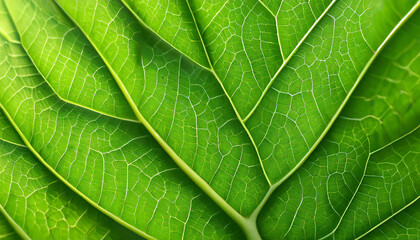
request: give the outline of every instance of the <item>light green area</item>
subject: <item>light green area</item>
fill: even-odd
[[[420,102],[414,100],[420,98],[420,68],[416,67],[420,62],[420,12],[417,12],[395,35],[378,56],[362,80],[331,129],[317,148],[301,168],[278,189],[267,203],[259,218],[260,228],[267,238],[274,238],[278,236],[286,238],[320,238],[333,232],[337,233],[336,238],[353,239],[400,209],[420,195],[419,155],[415,155],[420,146],[420,129],[406,136],[410,132],[420,126]],[[392,205],[392,211],[385,209]],[[345,234],[341,229],[349,229]]]
[[[15,29],[14,26],[13,22],[10,17],[5,4],[4,1],[0,1],[0,35],[4,38],[9,41],[16,42],[20,42],[18,34]]]
[[[135,237],[166,239],[239,239],[318,238],[399,237],[415,239],[418,235],[420,183],[419,167],[420,131],[420,37],[420,2],[414,0],[392,1],[363,0],[359,1],[231,0],[227,1],[167,0],[152,1],[62,0],[0,0],[0,165],[0,238],[16,231],[12,237],[78,239],[85,235],[95,238],[130,239]]]

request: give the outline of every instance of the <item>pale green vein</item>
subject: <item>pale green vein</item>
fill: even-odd
[[[133,10],[126,2],[125,0],[121,0],[121,1],[125,6],[139,22],[140,24],[152,32],[157,36],[159,36],[160,35],[156,32],[145,23]],[[199,66],[209,71],[211,70],[208,67],[204,66],[196,61],[169,42],[163,38],[159,38],[161,39],[166,43],[176,50],[184,56],[191,60],[191,61],[195,63]],[[53,1],[57,2],[55,0]]]
[[[249,138],[250,139],[255,150],[260,164],[266,180],[270,186],[272,185],[264,168],[263,167],[261,158],[257,147],[253,138],[240,115],[233,102],[231,98],[224,87],[222,82],[219,77],[215,71],[211,60],[208,53],[207,48],[202,37],[202,35],[198,27],[197,22],[195,18],[195,16],[190,6],[189,1],[190,0],[185,0],[187,4],[191,14],[199,36],[208,60],[211,70],[212,73],[219,83],[230,103],[237,117],[237,118],[246,132]]]
[[[16,41],[12,39],[11,38],[11,37],[0,28],[0,36],[2,37],[9,42],[14,43],[20,44],[21,43]]]
[[[11,226],[21,238],[25,240],[29,240],[31,239],[25,232],[10,216],[5,210],[3,206],[0,203],[0,213],[4,215],[5,219],[8,221]]]
[[[406,209],[417,201],[420,200],[420,196],[419,196],[405,206],[385,219],[381,222],[376,225],[368,231],[356,238],[355,239],[357,240],[362,238],[386,222],[401,212]]]
[[[15,145],[21,147],[26,147],[26,145],[19,144],[5,139],[0,137],[0,140],[4,142],[11,143],[9,144]]]
[[[275,74],[270,80],[270,81],[264,90],[262,94],[257,102],[248,114],[243,120],[245,122],[248,120],[255,111],[268,91],[269,90],[280,73],[288,63],[312,31],[318,24],[323,18],[331,8],[337,0],[333,0],[320,16],[314,23],[311,27],[299,42],[297,45],[282,64]],[[276,20],[276,24],[277,26],[277,22]],[[277,33],[278,37],[279,38],[279,34],[278,35]],[[279,43],[280,43],[280,39],[279,39]],[[280,48],[281,50],[281,45]],[[282,55],[283,57],[283,52]]]
[[[280,36],[278,23],[277,19],[277,15],[275,20],[276,26],[276,30],[278,43],[283,62],[285,62],[285,59],[282,46]],[[246,119],[245,117],[245,122],[250,116],[249,114]],[[258,103],[257,101],[256,106]],[[252,110],[251,111],[252,113]]]
[[[420,128],[419,124],[417,127],[405,134],[396,139],[393,140],[381,147],[370,152],[367,158],[362,176],[362,178],[359,183],[349,202],[346,207],[339,220],[335,228],[329,233],[320,239],[325,239],[335,233],[341,224],[342,221],[345,215],[348,210],[361,186],[366,173],[369,161],[372,155],[386,148],[399,141],[403,139],[414,132]],[[388,217],[384,222],[389,219]],[[414,202],[416,201],[411,202],[413,203]]]
[[[276,14],[275,14],[269,9],[267,5],[260,0],[257,1],[272,15],[276,20]]]
[[[382,150],[388,147],[396,142],[397,142],[409,135],[413,132],[420,128],[420,125],[419,125],[414,128],[414,129],[403,135],[394,140],[391,141],[383,146],[378,148],[379,149],[372,150],[370,153],[370,155],[374,155],[373,154]]]
[[[11,124],[22,139],[23,141],[30,150],[46,168],[58,178],[62,182],[74,192],[80,196],[86,201],[101,212],[108,216],[114,220],[118,223],[130,230],[142,237],[149,239],[155,239],[155,238],[133,226],[107,210],[103,208],[89,198],[71,184],[53,169],[42,157],[33,147],[26,137],[22,132],[8,112],[1,103],[0,105],[0,109],[2,109]]]

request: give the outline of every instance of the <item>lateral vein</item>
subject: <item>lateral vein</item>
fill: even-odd
[[[11,124],[22,139],[22,140],[33,154],[34,154],[42,164],[62,182],[74,192],[81,197],[91,205],[109,217],[113,219],[120,224],[130,230],[142,237],[149,239],[155,239],[155,238],[142,231],[128,223],[112,213],[100,206],[85,195],[65,179],[48,164],[38,152],[34,149],[32,145],[26,137],[20,130],[20,129],[14,121],[10,115],[5,107],[0,103],[0,109],[2,109]],[[0,210],[1,212],[1,205]]]
[[[25,240],[29,240],[31,239],[21,227],[14,221],[1,204],[0,205],[0,214],[3,214],[7,221],[15,231],[21,238]]]
[[[289,55],[284,61],[273,77],[270,80],[270,81],[264,90],[262,94],[257,102],[248,114],[244,119],[245,123],[251,116],[259,105],[266,94],[273,84],[275,80],[283,69],[294,55],[312,31],[318,24],[323,18],[326,14],[331,8],[337,0],[333,0],[311,27],[293,50]],[[276,22],[276,27],[277,25],[277,20]],[[279,42],[280,44],[280,40],[278,38]],[[281,50],[281,45],[280,48]]]
[[[265,170],[257,147],[253,138],[239,113],[234,104],[231,98],[227,92],[223,84],[218,75],[215,71],[213,64],[208,53],[207,48],[202,37],[202,35],[198,27],[198,25],[193,12],[190,6],[189,1],[190,0],[185,0],[189,8],[191,14],[199,36],[207,57],[211,70],[212,73],[219,83],[230,103],[237,117],[243,128],[246,132],[255,150],[264,175],[266,180],[270,186],[272,185]]]
[[[320,136],[307,153],[293,169],[280,180],[272,185],[264,198],[251,215],[257,216],[273,192],[285,181],[299,169],[316,148],[332,126],[335,121],[348,101],[358,85],[378,55],[379,55],[386,44],[400,27],[413,15],[416,10],[420,8],[420,0],[406,15],[405,15],[388,35],[368,62],[358,77],[355,83],[338,109]],[[379,150],[378,149],[373,151],[375,152]]]
[[[139,122],[143,124],[148,131],[183,172],[220,207],[236,222],[240,224],[244,222],[244,217],[240,214],[234,209],[221,197],[215,191],[211,186],[188,165],[183,161],[180,157],[166,142],[144,117],[139,110],[136,105],[134,101],[125,87],[122,81],[118,75],[99,50],[96,45],[77,23],[73,18],[63,11],[67,16],[80,30],[84,34],[87,39],[92,45],[98,54],[104,62],[129,104],[132,110],[139,121]],[[54,1],[60,8],[61,10],[61,6],[58,3]]]

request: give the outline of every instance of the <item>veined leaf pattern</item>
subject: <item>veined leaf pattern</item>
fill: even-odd
[[[400,238],[419,238],[420,153],[420,32],[420,2],[416,0],[392,1],[308,0],[231,0],[227,1],[165,0],[150,1],[114,0],[0,0],[0,238],[73,239],[84,237],[95,239],[197,239],[260,239],[307,238],[311,239]]]

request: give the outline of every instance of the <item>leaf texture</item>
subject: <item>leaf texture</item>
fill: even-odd
[[[215,237],[220,230],[220,237],[229,236],[225,231],[232,231],[232,234],[239,234],[237,229],[211,201],[196,188],[168,158],[142,125],[109,117],[66,102],[60,99],[39,74],[22,48],[18,44],[6,43],[1,46],[2,56],[6,58],[1,66],[2,74],[8,76],[1,81],[1,88],[5,90],[1,97],[3,107],[10,120],[20,133],[26,143],[53,172],[75,189],[98,208],[105,209],[107,214],[128,227],[145,236],[162,237],[173,231],[173,235],[188,235],[191,230],[205,235],[208,224],[210,237]],[[218,227],[209,227],[213,224],[222,225]],[[179,216],[172,220],[171,216]],[[218,229],[216,232],[209,229]]]
[[[415,239],[419,237],[420,157],[420,53],[420,2],[416,0],[390,1],[308,0],[231,0],[227,1],[165,0],[152,1],[112,0],[44,0],[0,0],[0,239],[78,239],[83,237],[91,239],[296,239],[359,239]]]
[[[237,211],[246,215],[252,211],[263,197],[268,187],[259,163],[257,154],[247,133],[237,118],[221,88],[210,72],[193,64],[186,58],[171,49],[163,42],[158,40],[139,25],[134,17],[117,18],[117,14],[131,16],[122,4],[115,2],[113,6],[104,7],[108,1],[99,1],[97,7],[91,10],[98,14],[80,14],[88,7],[69,1],[58,1],[64,9],[85,32],[93,21],[95,32],[86,35],[103,57],[104,61],[120,83],[139,118],[142,123],[148,126],[149,131],[163,139],[159,143],[171,149],[170,153],[186,163],[202,178],[229,204]],[[111,9],[114,13],[106,19],[98,18]],[[103,43],[116,41],[119,48],[111,47]],[[129,54],[141,48],[140,54]],[[114,58],[123,60],[112,62]],[[121,13],[121,9],[125,10],[125,14]],[[130,36],[136,36],[133,40]],[[121,35],[126,37],[117,37]]]

